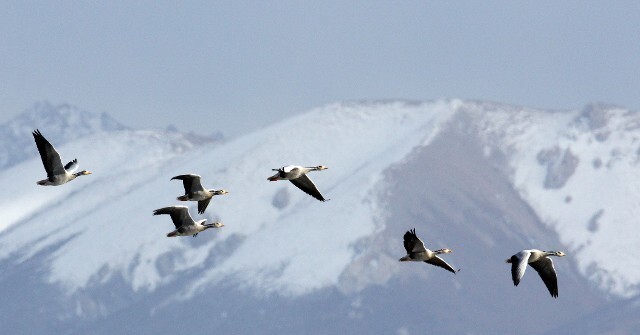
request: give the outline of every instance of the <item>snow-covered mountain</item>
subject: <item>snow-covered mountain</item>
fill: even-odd
[[[64,158],[76,158],[93,174],[61,187],[39,187],[34,183],[45,174],[29,133],[35,126],[24,125],[27,140],[16,149],[32,153],[29,159],[0,170],[0,210],[5,214],[0,224],[0,293],[16,300],[0,306],[0,328],[17,332],[50,330],[62,333],[169,333],[181,331],[209,334],[213,329],[225,333],[335,333],[339,331],[378,333],[509,333],[518,326],[522,335],[552,331],[624,299],[638,297],[640,278],[635,218],[639,209],[635,196],[640,180],[634,173],[639,159],[640,114],[616,106],[594,105],[576,111],[545,111],[485,102],[444,100],[433,102],[392,101],[340,103],[319,108],[228,142],[195,143],[179,133],[106,128],[56,145]],[[169,178],[182,173],[199,173],[206,187],[229,189],[230,194],[214,199],[203,217],[223,221],[226,227],[188,238],[167,239],[164,235],[173,228],[169,218],[150,216],[153,209],[175,204],[183,185]],[[520,286],[514,289],[505,259],[517,251],[528,247],[566,251],[570,256],[555,261],[559,274],[560,298],[552,300],[534,270],[527,273]],[[454,249],[446,260],[462,270],[457,276],[432,266],[396,262],[403,255],[402,234],[413,227],[429,247]],[[330,169],[310,175],[329,202],[319,203],[287,182],[267,182],[271,169],[288,164],[325,165]],[[196,313],[187,322],[172,319],[177,309]],[[12,315],[23,309],[35,312],[38,320]],[[543,326],[529,317],[533,312],[548,321]],[[2,131],[0,143],[13,136]],[[49,128],[37,125],[47,137]],[[56,122],[68,124],[64,114]],[[1,129],[13,129],[15,120]],[[21,291],[30,299],[19,299]]]

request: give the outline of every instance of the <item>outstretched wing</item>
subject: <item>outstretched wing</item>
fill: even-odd
[[[64,175],[66,172],[62,164],[61,159],[58,153],[48,140],[45,139],[38,129],[37,129],[32,133],[38,150],[40,154],[45,170],[49,179],[56,175]]]
[[[517,286],[524,275],[528,262],[529,258],[531,254],[529,251],[522,251],[510,257],[511,264],[512,264],[511,268],[512,278],[515,286]]]
[[[211,199],[210,197],[209,199],[198,201],[198,213],[203,215]]]
[[[405,233],[403,238],[404,240],[404,246],[407,253],[408,254],[423,252],[427,252],[423,242],[419,239],[415,233],[415,228],[410,230]]]
[[[177,179],[182,180],[185,191],[186,194],[193,193],[200,191],[205,191],[201,184],[201,178],[199,175],[191,174],[186,174],[184,175],[179,175],[170,179],[172,180]]]
[[[443,268],[455,274],[457,271],[452,268],[451,266],[438,256],[435,256],[430,259],[425,261],[427,263]]]
[[[529,264],[533,268],[537,271],[544,283],[548,289],[552,297],[557,298],[558,294],[557,276],[553,265],[553,261],[547,257],[543,257],[538,260],[534,262]]]
[[[315,185],[307,175],[303,175],[298,178],[289,180],[290,182],[303,191],[308,194],[321,201],[327,201],[321,194]]]
[[[188,211],[188,207],[184,206],[169,206],[171,207],[166,207],[154,210],[153,215],[158,215],[165,214],[169,214],[176,228],[189,225],[194,225],[195,223]]]

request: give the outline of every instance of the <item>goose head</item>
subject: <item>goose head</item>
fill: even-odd
[[[224,226],[224,224],[220,222],[213,222],[215,223],[206,224],[202,225],[206,228],[204,229],[213,228],[219,228]]]
[[[451,253],[452,251],[452,250],[445,248],[443,249],[441,249],[434,251],[436,254],[444,254]]]

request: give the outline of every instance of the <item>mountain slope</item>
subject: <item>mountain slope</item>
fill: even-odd
[[[632,251],[637,249],[638,230],[634,221],[640,214],[640,206],[636,200],[640,190],[640,181],[637,172],[640,155],[640,113],[613,106],[589,105],[584,110],[551,113],[518,111],[504,109],[492,113],[490,118],[478,115],[480,126],[485,128],[482,135],[488,143],[509,154],[510,179],[524,200],[530,204],[541,220],[557,231],[563,244],[567,245],[575,255],[581,272],[586,275],[602,289],[624,297],[637,296],[640,279],[640,262]],[[486,107],[474,110],[483,115],[486,111]]]

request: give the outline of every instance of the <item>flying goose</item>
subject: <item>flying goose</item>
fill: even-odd
[[[269,181],[288,180],[297,187],[318,200],[325,202],[326,200],[319,191],[315,185],[306,174],[311,171],[318,171],[328,169],[326,166],[306,167],[292,165],[288,165],[278,169],[271,169],[278,172],[276,174],[268,178]]]
[[[167,234],[167,237],[184,236],[196,236],[203,231],[210,228],[219,228],[224,226],[224,224],[217,222],[209,224],[206,224],[206,219],[200,220],[196,222],[192,219],[186,206],[171,206],[154,210],[153,215],[169,214],[176,228],[177,229]]]
[[[59,154],[52,145],[37,129],[31,133],[33,136],[48,178],[37,182],[38,185],[47,186],[58,186],[73,180],[79,176],[91,174],[91,172],[84,170],[74,173],[78,168],[78,164],[77,159],[72,160],[64,166],[63,165]]]
[[[404,233],[404,245],[407,255],[399,259],[399,261],[422,261],[445,269],[455,274],[460,269],[455,270],[447,263],[437,255],[441,254],[452,253],[451,249],[441,249],[434,251],[425,248],[423,241],[420,240],[415,233],[415,228]]]
[[[171,180],[177,179],[182,180],[185,191],[185,195],[177,197],[177,200],[184,201],[198,201],[198,213],[203,214],[213,196],[228,194],[226,190],[205,189],[201,184],[201,176],[193,174],[182,175],[174,176]]]
[[[555,256],[562,257],[566,255],[563,251],[544,251],[533,249],[520,251],[505,261],[512,264],[511,269],[512,278],[515,286],[517,286],[524,274],[528,264],[537,271],[550,293],[552,297],[557,298],[558,294],[557,276],[554,268],[552,259],[547,256]]]

